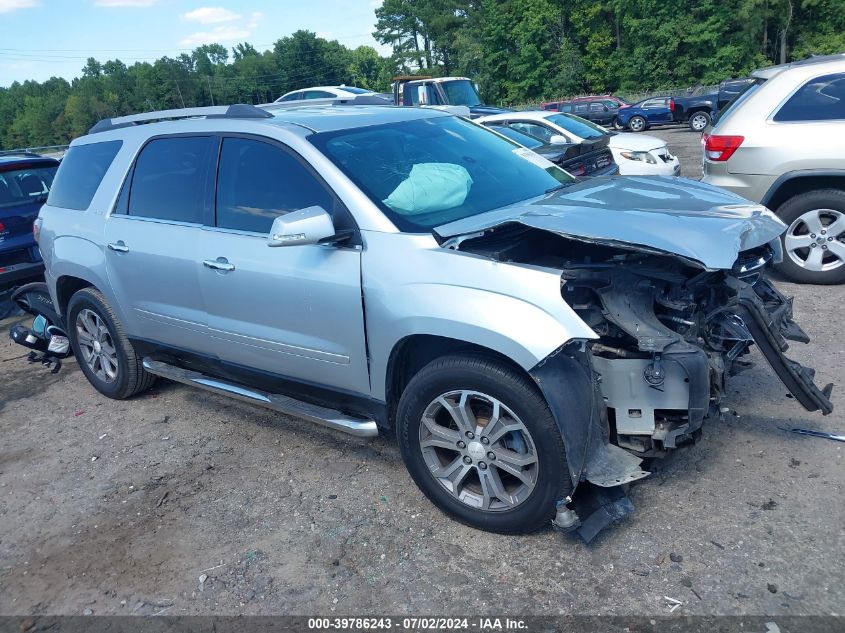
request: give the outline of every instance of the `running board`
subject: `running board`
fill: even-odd
[[[377,424],[372,420],[353,417],[336,410],[308,403],[282,395],[256,390],[205,375],[199,372],[189,370],[148,358],[143,358],[143,366],[146,371],[154,375],[274,410],[286,414],[304,419],[358,437],[374,437],[378,435]]]

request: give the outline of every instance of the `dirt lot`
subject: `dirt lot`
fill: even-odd
[[[0,359],[0,614],[284,614],[347,613],[668,614],[665,595],[684,603],[673,614],[842,614],[845,610],[845,476],[842,443],[790,434],[782,429],[794,426],[844,432],[845,391],[833,391],[837,412],[826,418],[802,411],[756,355],[757,367],[732,380],[729,404],[736,413],[706,423],[702,441],[664,461],[630,491],[637,512],[589,546],[551,531],[518,538],[474,531],[444,517],[414,487],[389,436],[369,442],[349,438],[251,406],[165,382],[139,398],[121,403],[106,399],[92,389],[72,360],[58,376],[18,358],[24,350],[2,343]],[[813,339],[809,346],[793,345],[792,356],[815,367],[819,384],[845,382],[845,339],[840,331],[845,288],[798,287],[781,282],[780,287],[796,297],[796,317]],[[686,175],[700,174],[698,136],[679,128],[658,132],[682,158]],[[5,341],[12,320],[0,321],[0,340]]]

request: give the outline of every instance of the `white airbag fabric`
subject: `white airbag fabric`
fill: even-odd
[[[407,178],[399,184],[383,202],[400,215],[415,215],[454,208],[463,204],[473,183],[471,176],[463,166],[447,163],[420,163],[413,166]]]

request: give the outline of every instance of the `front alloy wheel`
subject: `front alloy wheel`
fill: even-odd
[[[463,390],[444,393],[435,399],[426,407],[419,429],[419,442],[425,462],[431,474],[444,489],[457,500],[470,507],[493,512],[511,509],[521,504],[529,497],[537,482],[537,455],[531,435],[518,416],[496,398],[480,392]]]
[[[528,376],[517,368],[488,357],[467,354],[441,357],[431,362],[416,373],[403,390],[396,412],[397,437],[402,458],[416,484],[434,504],[451,516],[478,529],[509,534],[530,532],[547,525],[555,513],[555,504],[573,491],[563,441],[558,426],[541,392]],[[590,397],[568,388],[565,380],[560,387],[568,398]]]

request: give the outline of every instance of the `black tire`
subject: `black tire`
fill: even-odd
[[[89,287],[78,291],[70,299],[67,311],[68,334],[73,351],[81,369],[92,385],[101,393],[109,398],[118,399],[128,398],[149,388],[154,384],[156,377],[143,369],[142,360],[136,353],[116,315],[99,291]],[[92,311],[100,318],[105,325],[116,352],[118,366],[115,379],[109,382],[97,376],[84,360],[79,341],[80,334],[76,326],[78,314],[85,309]]]
[[[627,127],[632,132],[640,132],[644,131],[648,129],[648,124],[647,120],[643,117],[638,115],[634,115],[629,121]]]
[[[691,114],[688,121],[688,126],[691,131],[700,133],[704,131],[711,122],[712,118],[708,112],[704,111],[698,111]]]
[[[555,502],[570,494],[572,490],[562,439],[554,419],[543,397],[530,380],[514,370],[494,360],[478,356],[453,355],[434,360],[413,377],[402,395],[397,412],[397,435],[402,458],[412,478],[427,497],[445,513],[470,526],[487,531],[508,534],[525,533],[535,531],[548,524],[555,514]],[[496,511],[476,509],[457,499],[438,482],[426,462],[420,443],[420,428],[424,411],[440,396],[454,390],[476,391],[496,398],[517,416],[528,431],[536,456],[536,481],[529,494],[515,507]],[[479,462],[475,472],[477,477],[483,465]]]
[[[836,189],[827,189],[807,192],[790,198],[777,209],[776,213],[788,227],[787,231],[781,238],[784,249],[783,262],[776,266],[777,270],[793,282],[826,285],[845,283],[845,262],[828,270],[817,271],[809,270],[794,260],[787,248],[787,236],[794,230],[793,225],[803,216],[809,212],[822,209],[837,212],[845,217],[845,191]],[[845,233],[840,233],[838,236],[826,236],[822,239],[826,241],[828,237],[832,237],[840,243],[845,243]],[[806,251],[799,251],[795,257],[800,260]],[[825,255],[825,262],[835,262],[830,255]],[[806,231],[806,227],[796,225],[795,230]],[[824,217],[825,221],[829,223],[832,217]],[[824,244],[819,243],[814,249]]]
[[[611,123],[611,127],[615,130],[620,131],[625,129],[625,126],[620,123],[618,119],[618,117],[614,117]]]

